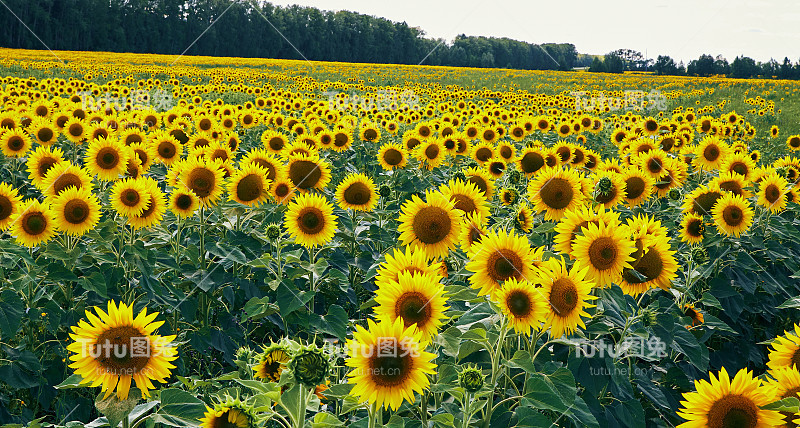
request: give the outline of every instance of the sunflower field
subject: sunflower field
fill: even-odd
[[[800,160],[799,83],[787,81],[376,65],[277,60],[70,52],[0,50],[0,426],[5,427],[452,427],[795,427],[800,421]]]

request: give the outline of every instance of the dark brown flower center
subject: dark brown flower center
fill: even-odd
[[[518,280],[522,279],[522,271],[524,267],[523,261],[517,253],[509,249],[499,249],[491,254],[487,260],[487,273],[497,284],[512,277]]]
[[[95,159],[97,164],[101,169],[105,169],[107,170],[115,168],[119,164],[120,158],[119,154],[115,148],[105,147],[98,151]]]
[[[402,153],[398,149],[390,148],[384,152],[383,158],[386,163],[391,166],[395,166],[400,164],[403,159]]]
[[[432,314],[432,309],[429,300],[422,294],[418,292],[405,292],[397,300],[395,304],[395,312],[396,316],[401,317],[407,326],[411,324],[416,324],[418,328],[423,328],[431,318]]]
[[[369,373],[372,380],[376,385],[383,387],[393,387],[403,384],[410,375],[413,368],[413,363],[412,350],[406,349],[406,345],[400,343],[394,338],[384,338],[379,349],[373,349],[372,356],[369,362]],[[391,345],[393,340],[394,346]]]
[[[543,201],[549,208],[556,209],[562,209],[568,206],[573,199],[574,191],[570,183],[566,179],[555,177],[547,181],[540,189],[540,196]]]
[[[744,220],[744,216],[742,211],[740,207],[731,205],[724,208],[722,215],[723,219],[728,226],[736,227],[740,225]]]
[[[588,251],[590,262],[595,269],[603,271],[609,269],[614,266],[617,259],[617,251],[618,253],[616,242],[610,237],[601,237],[594,240],[590,245]]]
[[[90,211],[89,205],[83,200],[77,199],[73,199],[66,203],[63,211],[64,219],[69,223],[77,225],[81,224],[89,217]]]
[[[532,303],[533,303],[529,295],[521,290],[514,290],[507,295],[505,303],[510,313],[517,318],[526,318],[533,310]]]
[[[289,175],[292,182],[300,189],[307,189],[313,187],[318,183],[322,176],[322,172],[318,164],[309,160],[297,160],[292,162],[289,168]]]
[[[529,152],[524,155],[520,161],[520,165],[524,173],[528,174],[533,173],[537,171],[544,166],[544,159],[540,153],[534,152]]]
[[[122,326],[109,329],[100,334],[92,351],[92,355],[107,373],[118,376],[137,374],[145,368],[150,360],[152,350],[149,337],[142,334],[138,329],[131,326]]]
[[[414,218],[412,226],[414,233],[418,240],[426,244],[435,244],[442,241],[449,235],[452,228],[451,220],[448,214],[444,209],[438,207],[430,206],[421,209]]]
[[[264,190],[264,182],[263,178],[255,174],[249,174],[242,178],[241,178],[236,186],[237,197],[244,202],[250,202],[260,198]]]
[[[212,192],[216,184],[216,178],[213,172],[206,168],[202,167],[200,168],[195,168],[189,173],[187,186],[200,198],[208,197]]]
[[[343,193],[344,201],[351,205],[367,205],[371,200],[371,193],[369,187],[365,183],[359,182],[353,182]]]
[[[325,225],[325,220],[322,211],[314,207],[306,207],[298,214],[298,226],[303,233],[307,235],[315,235],[322,231]]]
[[[550,295],[550,302],[556,315],[560,317],[568,317],[578,305],[578,294],[575,286],[571,279],[564,277],[556,280],[552,285]]]
[[[755,428],[758,424],[758,408],[751,399],[741,395],[735,394],[729,394],[714,402],[708,413],[708,426],[711,428]]]
[[[182,194],[176,198],[175,203],[178,209],[183,210],[188,210],[192,205],[192,199],[190,195]]]

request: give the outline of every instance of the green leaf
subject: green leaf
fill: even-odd
[[[709,361],[708,347],[700,344],[691,332],[682,328],[675,328],[674,335],[673,347],[678,351],[686,355],[690,363],[702,371],[707,370]]]
[[[532,358],[529,352],[524,350],[517,350],[511,360],[507,360],[508,366],[522,369],[529,374],[536,373],[537,371],[532,360]]]
[[[205,404],[193,395],[185,391],[175,388],[170,388],[160,391],[161,406],[157,413],[158,417],[153,420],[172,426],[199,426],[199,419],[203,417],[205,412]]]
[[[278,286],[276,294],[277,296],[277,303],[280,309],[281,314],[284,318],[288,315],[294,312],[305,305],[315,293],[313,291],[299,292],[293,285],[290,289],[285,282],[281,282]]]
[[[127,417],[137,405],[141,398],[141,392],[136,388],[131,388],[127,399],[124,400],[118,399],[115,393],[104,399],[100,399],[100,394],[95,402],[95,406],[99,412],[105,416],[108,422],[111,427],[117,427],[121,421]]]
[[[800,400],[795,397],[790,397],[785,399],[771,403],[760,408],[766,410],[770,410],[790,413],[795,415],[800,409]]]
[[[341,306],[334,304],[329,307],[328,312],[325,316],[319,317],[312,313],[311,324],[319,330],[323,332],[331,334],[343,341],[346,339],[348,322],[348,316],[346,311]]]
[[[315,415],[313,420],[311,424],[312,428],[325,428],[345,426],[343,425],[345,424],[338,419],[333,414],[326,412],[320,412]]]
[[[242,323],[248,319],[253,320],[257,320],[279,312],[279,307],[273,303],[270,303],[268,297],[259,298],[253,297],[245,305],[243,309],[244,313],[241,317]]]
[[[799,296],[788,299],[776,308],[778,309],[787,309],[800,308],[800,296]]]
[[[454,428],[454,415],[447,413],[440,413],[431,417],[430,420],[434,425],[434,427],[450,428]]]
[[[82,381],[82,377],[77,374],[73,374],[66,379],[61,383],[53,387],[59,389],[68,389],[79,388],[84,387],[79,383]]]
[[[25,306],[23,301],[15,291],[8,289],[4,289],[0,294],[0,330],[3,334],[2,338],[7,340],[15,336],[19,327]]]

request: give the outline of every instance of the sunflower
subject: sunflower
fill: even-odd
[[[800,135],[793,135],[789,137],[788,136],[786,143],[787,148],[792,152],[800,150]]]
[[[636,296],[656,286],[663,289],[669,289],[672,280],[676,275],[678,266],[674,256],[675,252],[670,250],[669,239],[665,236],[648,234],[646,228],[635,229],[629,220],[628,228],[635,231],[634,236],[635,250],[632,254],[634,260],[630,262],[631,268],[624,269],[622,273],[622,281],[619,285],[626,294]]]
[[[372,179],[363,174],[350,174],[338,185],[336,190],[335,195],[340,207],[344,210],[351,209],[361,211],[371,212],[374,208],[379,198]]]
[[[444,286],[439,282],[440,276],[436,273],[422,273],[403,271],[398,273],[398,280],[384,283],[375,293],[374,301],[378,304],[374,309],[376,319],[394,324],[396,319],[401,318],[405,327],[415,326],[421,332],[423,341],[430,341],[436,334],[446,318],[444,311],[448,309],[447,299],[444,295]]]
[[[89,173],[85,169],[72,165],[69,161],[65,161],[49,168],[41,183],[42,192],[46,197],[55,196],[67,188],[72,186],[80,188],[84,188],[93,189],[92,179]]]
[[[487,234],[487,230],[484,224],[484,218],[475,212],[464,216],[464,226],[459,237],[459,244],[463,252],[471,258],[472,253],[477,249],[477,245],[483,237]]]
[[[716,205],[718,201],[723,195],[722,190],[712,184],[709,186],[701,185],[696,188],[684,198],[682,209],[684,213],[692,213],[700,215],[710,215],[713,209]]]
[[[394,143],[387,143],[382,145],[377,155],[377,158],[383,169],[388,171],[396,168],[401,169],[407,165],[407,158],[408,156],[405,150],[401,145]]]
[[[38,188],[42,188],[44,178],[49,169],[58,164],[64,162],[63,153],[60,148],[48,146],[39,146],[34,152],[29,155],[26,164],[28,174],[32,184]]]
[[[487,200],[491,199],[494,193],[495,186],[495,182],[492,176],[485,169],[481,168],[470,167],[465,170],[464,173],[468,183],[474,184],[478,189],[484,193]]]
[[[800,370],[789,368],[781,368],[783,369],[774,370],[769,373],[771,377],[766,383],[767,387],[771,388],[771,393],[775,400],[782,400],[788,398],[799,398],[800,390]],[[800,414],[787,412],[781,412],[785,419],[785,424],[779,426],[782,428],[796,428],[800,422],[800,418],[795,418]]]
[[[526,233],[530,233],[533,228],[533,217],[534,215],[532,210],[528,204],[524,202],[522,202],[517,209],[515,213],[514,222],[515,227],[522,231]]]
[[[63,127],[63,132],[67,139],[74,143],[81,143],[85,138],[86,130],[87,132],[86,126],[82,120],[75,117],[73,117],[66,121]]]
[[[415,148],[415,156],[422,166],[423,164],[427,170],[431,170],[436,167],[440,166],[444,160],[446,152],[441,144],[440,140],[436,138],[432,138],[422,142],[422,143]]]
[[[752,173],[755,168],[755,161],[751,158],[749,154],[742,152],[744,153],[732,153],[725,157],[721,164],[720,169],[721,172],[725,172],[734,173],[742,176],[744,180],[750,180]]]
[[[146,187],[144,180],[141,178],[134,179],[130,177],[115,183],[112,189],[110,197],[110,202],[113,208],[120,214],[127,217],[141,214],[151,203],[151,199]]]
[[[139,160],[141,165],[141,169],[142,173],[146,173],[150,168],[156,156],[153,149],[149,144],[141,143],[135,143],[129,146],[133,151],[133,152]]]
[[[485,163],[484,166],[485,168],[494,179],[500,178],[504,173],[507,167],[505,161],[501,158],[497,156],[494,156]]]
[[[275,181],[282,178],[286,175],[285,167],[277,157],[268,153],[263,149],[251,149],[243,156],[239,162],[239,168],[243,169],[250,164],[254,164],[266,170],[266,178],[271,181]]]
[[[151,139],[149,144],[153,149],[155,156],[155,160],[168,166],[180,159],[183,152],[183,145],[173,136],[165,132],[158,131]]]
[[[414,393],[422,393],[429,384],[428,374],[435,373],[436,364],[431,361],[437,356],[424,350],[426,344],[422,339],[422,333],[413,326],[404,329],[402,320],[398,317],[394,323],[383,321],[378,324],[371,320],[367,321],[368,327],[357,326],[352,339],[347,342],[348,356],[345,365],[354,369],[348,373],[349,383],[355,385],[350,394],[358,397],[358,401],[367,401],[371,404],[397,410],[405,399],[413,404],[415,400]]]
[[[788,193],[789,184],[786,180],[775,172],[771,172],[763,177],[759,184],[758,197],[757,204],[769,210],[773,213],[777,213],[783,211],[787,205],[787,201],[784,195]]]
[[[733,235],[738,237],[752,225],[753,217],[753,210],[745,199],[740,196],[731,193],[727,193],[721,197],[712,210],[714,220],[720,232],[726,235]]]
[[[375,285],[379,288],[389,286],[389,284],[398,282],[400,274],[406,272],[418,274],[425,274],[438,275],[438,267],[434,264],[429,264],[425,252],[415,248],[408,246],[403,250],[395,248],[392,255],[386,253],[384,262],[379,265],[375,279]]]
[[[0,182],[0,232],[2,232],[9,228],[13,215],[17,213],[21,204],[21,200],[18,194],[18,191],[10,185],[6,183]]]
[[[692,327],[700,325],[704,323],[704,317],[701,311],[696,308],[691,304],[685,304],[683,307],[683,315],[691,319],[692,323]]]
[[[278,203],[284,205],[288,205],[292,200],[295,194],[296,189],[291,181],[287,178],[281,178],[273,181],[269,189],[269,193],[273,200]]]
[[[477,213],[483,218],[487,218],[490,214],[488,203],[483,193],[472,183],[463,181],[459,179],[451,180],[446,184],[440,186],[439,191],[450,200],[454,203],[455,208],[462,211],[464,214]]]
[[[203,418],[199,419],[201,428],[253,428],[260,426],[254,407],[238,398],[227,396],[221,402],[215,403],[213,407],[206,406]]]
[[[254,377],[275,383],[279,382],[282,373],[289,361],[289,356],[290,350],[286,344],[280,342],[274,343],[264,349],[256,358],[256,365],[253,367]]]
[[[503,188],[500,192],[498,197],[500,201],[503,206],[510,206],[516,203],[519,199],[519,195],[517,191],[513,188]]]
[[[480,241],[473,250],[471,259],[466,263],[466,269],[473,273],[469,279],[471,287],[479,290],[479,295],[486,295],[493,296],[500,288],[502,283],[510,278],[514,278],[521,281],[533,278],[534,272],[535,255],[531,248],[527,238],[502,230],[497,231],[490,231],[482,237]]]
[[[344,129],[333,132],[333,142],[331,146],[332,149],[337,152],[343,152],[350,148],[352,144],[352,135],[353,133],[351,129]]]
[[[623,270],[631,267],[630,262],[635,261],[631,255],[635,249],[634,242],[629,238],[627,228],[617,227],[612,224],[607,224],[600,220],[598,224],[590,223],[583,230],[583,234],[575,238],[573,246],[573,256],[579,269],[588,268],[587,279],[593,281],[599,287],[605,287],[620,282]]]
[[[296,188],[302,191],[306,191],[311,188],[323,190],[330,180],[330,165],[325,161],[320,159],[318,155],[314,154],[306,155],[299,154],[297,155],[290,155],[288,159],[288,176]]]
[[[227,187],[229,199],[250,207],[256,206],[266,201],[269,195],[269,188],[271,183],[266,177],[267,171],[254,163],[250,163],[243,168],[236,170],[227,182]]]
[[[711,182],[710,185],[716,186],[725,191],[744,198],[748,199],[754,194],[745,188],[751,184],[741,175],[731,172],[720,172],[719,177],[715,177]]]
[[[32,124],[28,127],[28,131],[36,140],[40,146],[52,146],[57,141],[60,131],[50,120],[42,118],[38,118],[31,123]]]
[[[0,147],[4,155],[8,157],[20,158],[25,156],[32,146],[32,142],[30,137],[25,130],[19,128],[0,132]]]
[[[517,159],[517,166],[520,172],[524,173],[529,178],[535,174],[545,166],[545,159],[540,148],[534,147],[526,147]]]
[[[311,193],[297,195],[289,205],[285,215],[284,226],[297,243],[309,248],[328,243],[333,237],[338,223],[333,213],[333,206],[322,195]]]
[[[705,230],[704,220],[702,216],[694,213],[687,213],[681,221],[680,234],[681,241],[691,244],[697,244],[702,242]]]
[[[208,161],[201,159],[189,159],[180,172],[179,183],[193,192],[199,197],[201,205],[205,207],[216,205],[223,192],[223,182],[224,172],[222,169],[222,164],[218,161]]]
[[[360,128],[359,137],[362,141],[376,142],[380,141],[381,137],[380,127],[370,123],[363,123]]]
[[[446,196],[438,192],[428,190],[425,203],[416,195],[404,203],[398,220],[400,224],[398,228],[400,235],[399,239],[403,245],[413,245],[422,249],[430,259],[447,257],[448,252],[455,246],[455,242],[461,231],[462,227],[461,211],[456,209],[454,203]]]
[[[621,175],[610,171],[606,171],[595,175],[594,180],[595,185],[593,186],[594,201],[606,209],[610,209],[616,206],[623,199],[626,194],[626,184]]]
[[[116,387],[117,397],[122,400],[127,399],[132,379],[144,396],[150,397],[149,389],[154,389],[153,381],[164,382],[170,375],[170,370],[176,367],[170,363],[177,358],[177,348],[171,344],[176,336],[161,336],[153,333],[164,321],[154,322],[158,312],[148,314],[146,307],[134,318],[133,307],[109,301],[107,305],[107,312],[98,307],[94,308],[97,316],[86,310],[88,321],[80,320],[77,326],[73,326],[70,337],[75,341],[66,347],[73,354],[68,358],[73,362],[69,365],[82,379],[82,383],[100,386],[106,398],[112,394]]]
[[[530,335],[532,330],[539,331],[548,311],[546,301],[542,292],[536,286],[525,280],[519,282],[514,278],[509,278],[496,293],[493,299],[500,308],[503,314],[509,321],[510,326],[519,334]]]
[[[800,325],[795,324],[794,328],[794,332],[786,330],[784,336],[777,337],[771,344],[770,347],[767,365],[772,371],[786,368],[791,369],[800,370]]]
[[[226,142],[213,141],[206,147],[193,149],[193,151],[202,153],[205,159],[210,160],[218,160],[224,163],[232,159],[233,157],[233,152]],[[264,149],[260,149],[265,151]]]
[[[116,181],[120,175],[124,174],[127,170],[129,151],[124,150],[125,146],[115,139],[98,138],[91,141],[84,157],[84,165],[86,169],[101,180],[108,181]]]
[[[599,225],[600,221],[617,228],[620,224],[619,217],[619,212],[589,205],[585,205],[566,212],[554,229],[556,233],[553,248],[562,254],[574,259],[573,244],[576,237],[583,233],[583,229],[590,224]]]
[[[710,374],[710,382],[703,380],[695,380],[695,392],[685,393],[681,402],[682,408],[676,414],[689,422],[681,424],[676,428],[713,427],[737,427],[760,428],[775,427],[782,423],[783,417],[779,412],[760,408],[775,401],[771,389],[765,386],[746,369],[740,370],[731,381],[724,366],[717,376]]]
[[[546,211],[545,220],[559,220],[565,212],[574,208],[583,202],[584,195],[580,190],[580,175],[573,170],[567,170],[559,168],[550,168],[538,174],[528,186],[528,198],[533,201],[534,207],[539,212]]]
[[[485,142],[480,142],[472,147],[471,157],[480,165],[482,165],[494,156],[494,148],[492,144]]]
[[[707,136],[699,142],[695,150],[695,163],[702,168],[706,170],[710,170],[719,169],[723,159],[727,156],[729,149],[728,145],[714,136]]]
[[[189,217],[199,208],[200,201],[195,193],[183,186],[180,186],[173,190],[170,195],[169,204],[170,210],[178,217],[184,218]]]
[[[589,301],[597,299],[590,294],[593,284],[585,279],[588,268],[580,269],[575,264],[568,270],[563,260],[551,258],[543,266],[538,281],[542,286],[541,291],[547,302],[544,329],[550,328],[550,337],[559,338],[565,334],[569,335],[575,332],[578,326],[585,327],[582,317],[590,317],[585,310],[594,307]]]
[[[128,217],[128,222],[135,230],[152,227],[160,223],[167,208],[167,202],[164,194],[155,180],[149,177],[142,177],[138,180],[143,180],[146,191],[149,195],[149,204],[144,210],[137,214],[132,215]]]
[[[100,220],[100,202],[96,196],[87,188],[82,188],[70,187],[52,199],[50,206],[52,212],[55,218],[55,228],[69,235],[81,236],[94,228]]]

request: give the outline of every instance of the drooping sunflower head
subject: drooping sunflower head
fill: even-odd
[[[290,350],[286,343],[281,342],[272,344],[264,349],[256,358],[256,364],[253,368],[255,377],[270,382],[278,383],[282,373],[289,361],[290,357]]]
[[[96,315],[86,310],[86,316],[89,321],[81,320],[77,326],[73,326],[70,336],[74,341],[66,347],[70,353],[71,366],[82,379],[82,383],[100,386],[106,397],[110,396],[116,387],[117,397],[123,400],[127,398],[132,380],[144,396],[149,396],[149,390],[154,389],[152,381],[165,382],[174,366],[170,363],[177,358],[177,350],[172,344],[176,336],[160,336],[154,332],[163,322],[154,321],[158,313],[147,313],[146,307],[134,317],[133,307],[109,300],[106,311],[98,307],[94,307]]]
[[[448,309],[444,286],[439,282],[441,277],[435,272],[416,272],[408,270],[399,272],[397,281],[384,282],[377,290],[375,296],[375,302],[379,305],[374,308],[376,318],[394,322],[397,318],[401,318],[405,327],[413,325],[421,332],[424,340],[429,341],[436,334],[446,318],[444,312]]]
[[[379,198],[375,188],[375,185],[372,179],[363,174],[358,174],[354,173],[349,175],[337,186],[336,193],[336,198],[339,204],[342,209],[351,209],[361,211],[371,212],[374,208]]]
[[[519,230],[525,233],[530,233],[533,228],[533,218],[534,214],[533,211],[527,203],[522,202],[518,207],[515,213],[514,220],[514,226]]]
[[[430,259],[445,257],[455,245],[456,239],[459,235],[462,227],[462,211],[455,209],[454,203],[439,191],[426,191],[426,202],[415,195],[403,204],[399,220],[400,241],[404,245],[413,245],[423,250]]]
[[[678,268],[677,262],[674,257],[675,251],[670,250],[669,239],[665,234],[648,232],[647,226],[639,226],[629,219],[628,226],[632,233],[635,249],[631,256],[635,259],[630,263],[631,267],[624,269],[622,273],[622,281],[620,285],[624,293],[636,296],[656,286],[663,289],[669,288]]]
[[[414,325],[404,329],[402,320],[398,317],[393,324],[385,320],[377,324],[371,319],[367,321],[367,329],[357,326],[352,339],[348,341],[348,357],[345,364],[353,369],[348,374],[349,382],[355,385],[350,393],[360,400],[395,410],[405,401],[414,402],[415,393],[422,393],[429,384],[428,374],[432,374],[437,365],[432,362],[436,355],[425,351],[426,343]]]
[[[291,353],[289,361],[286,368],[291,371],[295,381],[307,387],[315,387],[321,384],[325,384],[326,380],[329,375],[332,368],[331,356],[325,351],[314,344],[301,346]]]
[[[333,207],[324,196],[313,193],[307,193],[296,196],[290,203],[284,219],[284,226],[297,243],[309,248],[327,243],[333,238],[337,225],[337,221],[333,211]]]
[[[695,381],[695,392],[684,393],[682,404],[683,408],[678,411],[678,416],[688,421],[686,426],[723,427],[740,427],[751,428],[780,426],[784,416],[776,411],[762,409],[762,407],[775,401],[771,388],[762,385],[760,380],[756,378],[746,369],[740,370],[732,380],[724,367],[717,375],[711,374],[710,381],[700,380]]]
[[[253,405],[238,398],[234,398],[226,395],[220,402],[214,403],[213,407],[207,405],[203,418],[200,419],[201,428],[253,428],[260,426],[259,419]]]

